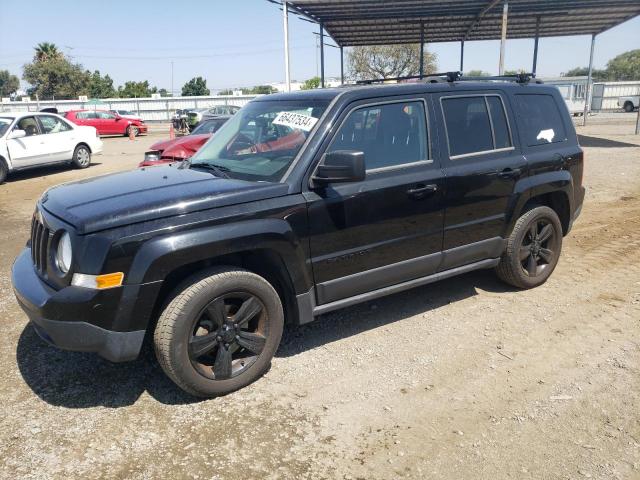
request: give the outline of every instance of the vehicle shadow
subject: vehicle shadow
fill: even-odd
[[[17,363],[22,376],[29,387],[44,401],[52,405],[70,408],[88,408],[98,406],[117,408],[133,405],[145,391],[160,403],[171,405],[194,403],[202,400],[184,393],[165,376],[157,362],[150,341],[146,341],[140,357],[133,362],[113,364],[93,354],[63,351],[49,345],[38,336],[29,323],[21,333],[17,348]],[[335,341],[353,336],[368,330],[379,328],[475,295],[481,290],[493,292],[515,291],[497,280],[491,271],[478,271],[368,302],[325,315],[308,325],[286,327],[277,357],[290,357]]]
[[[25,170],[21,170],[10,173],[6,178],[5,183],[15,183],[39,177],[42,177],[52,175],[69,171],[75,168],[69,164],[55,164],[55,165],[36,167]],[[89,167],[90,168],[101,165],[101,163],[92,161]]]
[[[289,357],[314,348],[370,330],[401,321],[406,319],[476,295],[481,290],[498,293],[514,291],[517,290],[503,283],[489,270],[480,270],[384,297],[323,315],[314,322],[298,327],[290,327],[286,328],[276,357]]]
[[[578,135],[579,144],[583,147],[610,148],[615,148],[636,147],[640,146],[640,145],[632,143],[623,142],[597,137],[588,136],[582,135]]]
[[[62,351],[48,344],[39,337],[31,325],[27,324],[20,336],[17,347],[17,362],[21,375],[32,391],[44,401],[52,405],[70,408],[87,408],[99,406],[110,408],[124,407],[134,404],[145,391],[161,403],[170,405],[193,403],[201,400],[185,393],[172,383],[163,373],[155,358],[150,342],[146,342],[138,359],[132,362],[116,364],[107,361],[94,354],[77,352]]]

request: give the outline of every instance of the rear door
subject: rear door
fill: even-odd
[[[444,179],[440,166],[431,155],[426,98],[421,97],[394,100],[372,99],[355,103],[342,115],[334,132],[325,142],[324,153],[340,150],[364,151],[367,173],[364,181],[331,185],[305,192],[308,203],[311,259],[316,285],[317,304],[324,304],[434,273],[439,263],[442,244],[443,202]]]
[[[37,117],[42,135],[43,144],[50,161],[66,161],[71,160],[76,143],[76,131],[62,119],[52,115],[39,115]]]
[[[486,259],[498,257],[501,253],[509,219],[508,213],[513,206],[515,183],[526,174],[526,160],[514,142],[513,115],[505,95],[498,91],[466,92],[454,95],[448,93],[437,95],[437,110],[445,145],[440,149],[446,177],[446,207],[444,225],[443,262],[441,270],[448,269]]]

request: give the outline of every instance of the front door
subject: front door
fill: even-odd
[[[527,163],[520,150],[514,146],[512,128],[513,122],[508,103],[501,94],[494,91],[483,93],[442,94],[438,96],[436,109],[443,129],[440,136],[446,142],[442,151],[447,191],[444,233],[442,270],[500,256],[513,202],[516,182],[526,176]]]
[[[434,273],[438,267],[442,245],[444,177],[438,164],[434,162],[430,153],[426,101],[422,98],[408,98],[392,102],[374,101],[359,102],[343,114],[340,125],[325,152],[347,150],[364,152],[367,173],[364,181],[331,185],[306,192],[310,229],[310,252],[316,287],[317,304],[324,304]]]
[[[17,169],[29,167],[47,162],[46,152],[39,125],[34,116],[28,116],[20,119],[13,128],[13,130],[23,130],[27,134],[24,137],[7,140],[7,146],[13,167]]]
[[[76,144],[76,131],[63,120],[58,117],[51,115],[41,115],[37,117],[40,123],[40,128],[44,145],[49,161],[67,161],[72,158],[74,149]]]

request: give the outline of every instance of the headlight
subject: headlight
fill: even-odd
[[[145,153],[144,161],[154,162],[159,161],[161,156],[160,152],[156,151],[150,151]]]
[[[57,249],[55,258],[56,264],[58,268],[62,273],[66,275],[69,271],[71,267],[72,257],[72,248],[70,235],[65,231],[60,237],[58,241]]]

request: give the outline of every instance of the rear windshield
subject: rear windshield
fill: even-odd
[[[561,113],[553,96],[548,94],[517,94],[516,101],[519,112],[519,118],[525,137],[525,141],[528,146],[535,146],[566,141],[567,137]]]

